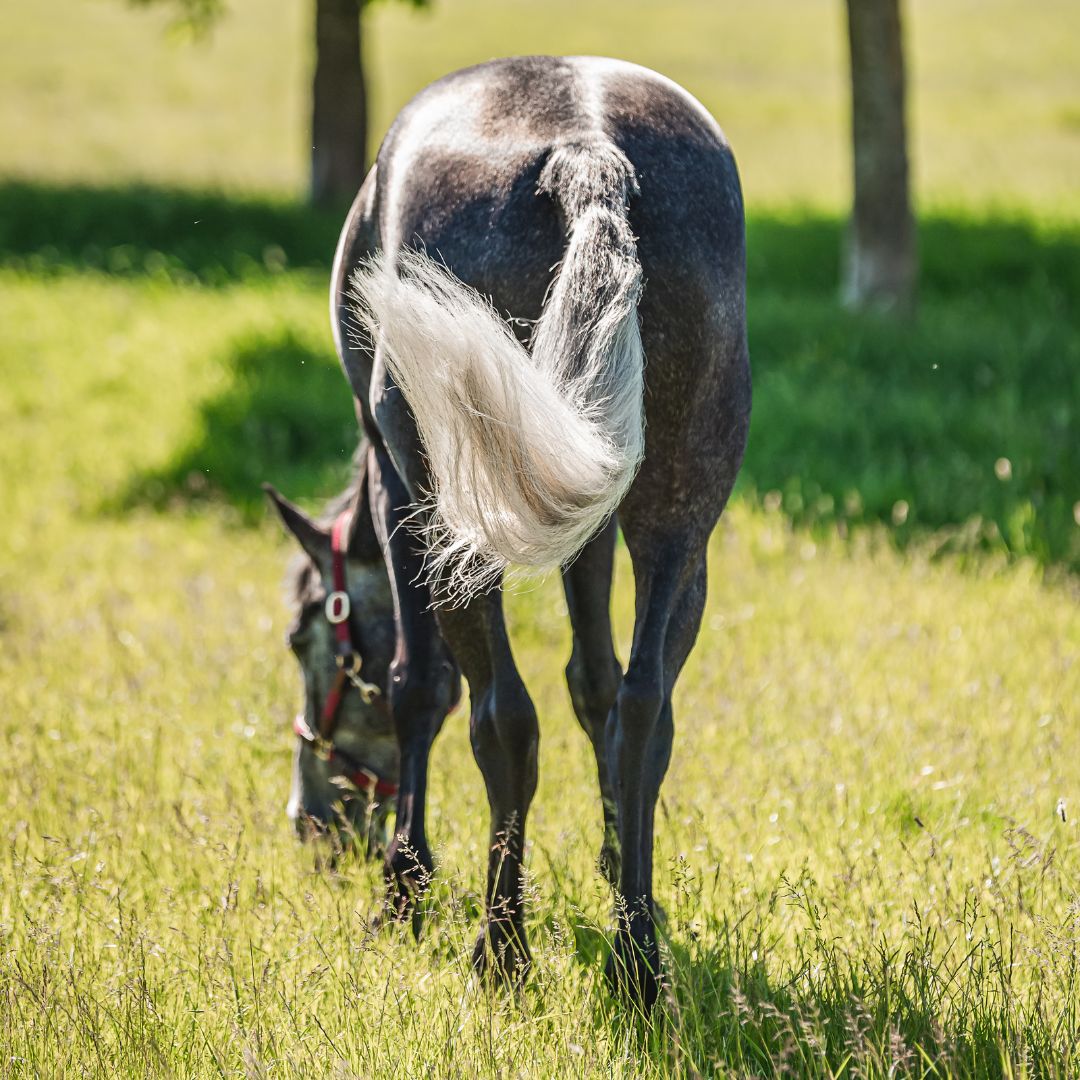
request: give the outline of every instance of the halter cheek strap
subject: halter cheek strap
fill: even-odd
[[[353,647],[349,619],[351,612],[351,604],[346,585],[346,558],[348,531],[352,515],[347,511],[336,517],[331,533],[332,571],[334,590],[328,596],[325,603],[325,611],[328,621],[333,625],[336,639],[336,652],[339,669],[344,667],[344,657],[355,657],[358,665],[359,657]]]
[[[333,739],[343,698],[350,685],[357,689],[365,703],[372,704],[385,711],[387,707],[380,688],[361,677],[362,657],[353,642],[350,624],[351,604],[346,583],[346,561],[351,512],[345,511],[334,520],[331,536],[333,590],[326,599],[325,614],[334,629],[337,673],[324,702],[319,719],[318,732],[312,732],[303,716],[298,716],[293,724],[295,734],[309,744],[318,756],[328,762],[340,762],[345,768],[345,776],[359,789],[382,797],[392,797],[398,794],[398,784],[380,777],[375,771],[358,762],[334,746]]]

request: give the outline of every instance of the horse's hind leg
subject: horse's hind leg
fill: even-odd
[[[616,794],[622,862],[618,888],[620,907],[616,934],[607,969],[609,980],[627,996],[650,1008],[658,994],[659,954],[653,913],[652,876],[654,808],[670,758],[673,734],[671,693],[697,633],[704,604],[706,572],[704,544],[691,546],[678,534],[665,541],[636,545],[627,537],[635,570],[636,619],[633,649],[607,732],[607,755]]]
[[[589,738],[595,755],[604,816],[604,837],[599,859],[600,870],[614,886],[619,878],[619,846],[615,800],[608,769],[605,732],[608,718],[615,701],[622,674],[612,643],[610,601],[617,522],[613,518],[599,534],[590,541],[562,575],[573,633],[572,653],[566,669],[566,677],[577,719]]]
[[[484,778],[491,813],[485,924],[473,955],[474,965],[481,974],[491,971],[505,977],[521,977],[531,963],[523,923],[522,868],[527,813],[536,789],[539,733],[535,709],[513,660],[503,615],[501,589],[474,597],[465,607],[439,610],[439,620],[446,638],[469,683],[471,703],[470,734],[474,754]]]

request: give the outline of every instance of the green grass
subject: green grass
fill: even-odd
[[[665,910],[666,997],[649,1025],[611,1004],[601,976],[611,897],[593,866],[601,831],[591,758],[560,677],[569,647],[563,602],[552,580],[512,598],[514,647],[542,718],[540,786],[530,823],[532,980],[516,998],[475,987],[467,963],[480,912],[487,808],[461,713],[450,720],[434,754],[430,829],[440,869],[426,937],[369,929],[380,891],[377,867],[358,863],[319,873],[283,817],[299,681],[283,643],[285,541],[258,501],[262,478],[313,504],[341,484],[353,446],[350,401],[332,358],[324,286],[339,221],[295,204],[304,177],[302,6],[238,3],[207,49],[175,45],[162,36],[163,19],[108,0],[50,0],[6,13],[0,64],[0,507],[0,1076],[551,1076],[1074,1077],[1080,1070],[1080,716],[1080,436],[1080,258],[1074,4],[910,2],[916,167],[923,202],[921,318],[908,327],[840,313],[835,300],[846,176],[840,6],[799,2],[549,5],[441,0],[429,17],[380,6],[370,21],[377,129],[430,76],[489,54],[536,50],[622,53],[667,71],[697,91],[733,134],[749,195],[749,295],[756,412],[740,491],[714,541],[703,633],[676,695],[676,746],[658,817],[657,892]],[[621,552],[614,608],[622,657],[632,628],[628,567]]]
[[[380,887],[375,868],[350,863],[339,876],[317,873],[283,818],[298,682],[281,640],[286,619],[279,588],[287,547],[256,502],[255,483],[266,476],[306,499],[334,490],[352,447],[347,392],[331,361],[319,251],[305,239],[320,221],[287,204],[156,193],[11,188],[0,194],[72,223],[8,231],[0,303],[5,379],[0,402],[0,497],[7,513],[0,543],[0,807],[0,1044],[11,1075],[504,1075],[739,1075],[1067,1076],[1076,1071],[1080,759],[1080,593],[1062,569],[1078,529],[1060,506],[1076,473],[1073,413],[1068,414],[1053,465],[1055,410],[1074,405],[1076,331],[1065,301],[1074,235],[1016,221],[938,220],[927,229],[924,319],[911,331],[835,313],[832,284],[839,223],[825,216],[758,215],[750,231],[756,411],[744,489],[714,541],[710,595],[701,640],[678,691],[676,749],[659,816],[658,893],[667,911],[668,998],[648,1028],[611,1006],[599,974],[611,902],[592,864],[601,832],[590,759],[560,679],[569,641],[555,583],[519,595],[511,606],[517,654],[542,716],[541,784],[531,823],[531,927],[537,971],[519,1000],[475,989],[466,962],[478,921],[486,810],[462,715],[451,720],[435,751],[432,834],[441,871],[427,937],[368,931]],[[190,212],[233,223],[241,252],[187,235]],[[627,569],[621,561],[615,607],[623,656],[631,627]],[[821,509],[824,490],[862,491],[856,513]],[[1014,508],[1027,507],[1030,540],[1004,555]],[[888,525],[898,493],[913,509],[901,530]],[[1010,484],[993,475],[998,453],[1013,455]],[[109,267],[118,238],[127,262]],[[975,359],[996,374],[983,386]]]

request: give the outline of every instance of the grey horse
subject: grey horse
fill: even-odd
[[[333,529],[317,524],[272,492],[286,524],[307,551],[296,634],[308,697],[291,803],[297,818],[329,821],[346,788],[361,808],[396,803],[396,824],[384,858],[393,912],[410,914],[433,868],[424,815],[430,749],[466,678],[470,690],[470,739],[485,782],[491,814],[486,917],[473,957],[478,971],[513,978],[528,968],[521,876],[527,817],[537,780],[538,719],[512,655],[503,615],[502,587],[508,567],[561,568],[574,643],[566,672],[574,709],[594,751],[606,825],[599,863],[615,887],[618,916],[607,977],[629,999],[651,1007],[659,988],[652,866],[655,805],[673,746],[673,689],[698,632],[705,598],[707,542],[731,492],[748,437],[751,391],[746,333],[744,213],[735,160],[720,127],[690,94],[657,73],[620,61],[581,57],[521,57],[494,61],[446,76],[417,95],[397,117],[347,217],[335,259],[331,287],[332,329],[364,434],[358,478]],[[635,576],[635,626],[625,671],[613,648],[609,609],[617,528],[623,533]],[[334,717],[321,725],[337,690]]]

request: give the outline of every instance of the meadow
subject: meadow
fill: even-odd
[[[207,46],[173,42],[164,16],[101,0],[54,0],[5,13],[0,45],[0,806],[0,1076],[551,1076],[1071,1077],[1080,1072],[1080,432],[1079,78],[1070,61],[1076,5],[993,3],[909,3],[922,271],[919,319],[908,327],[839,311],[836,286],[847,188],[840,5],[763,0],[751,10],[686,1],[667,6],[440,2],[426,15],[383,4],[371,11],[369,50],[378,131],[413,89],[442,71],[498,52],[619,52],[667,71],[701,96],[729,130],[742,166],[749,207],[749,296],[756,407],[743,479],[713,543],[708,611],[676,700],[676,746],[658,817],[658,897],[666,910],[664,1003],[647,1022],[610,1001],[601,972],[612,902],[594,864],[601,826],[591,755],[561,678],[570,647],[561,592],[553,579],[523,589],[510,603],[515,650],[541,715],[540,787],[530,822],[529,927],[537,963],[523,993],[503,996],[474,984],[467,961],[480,914],[487,808],[461,712],[450,720],[434,751],[430,825],[439,869],[424,937],[371,926],[381,893],[378,867],[355,861],[319,872],[283,816],[299,682],[284,644],[286,542],[260,502],[264,478],[313,507],[343,484],[357,434],[325,321],[325,283],[340,217],[302,206],[304,29],[298,4],[237,4]],[[631,624],[629,568],[620,554],[614,609],[624,658]]]

